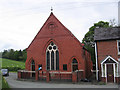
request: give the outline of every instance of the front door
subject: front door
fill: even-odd
[[[114,82],[114,75],[113,64],[107,64],[107,82]]]
[[[73,72],[77,70],[78,70],[78,61],[74,58],[72,62],[72,70]]]
[[[73,71],[74,71],[78,70],[78,65],[73,65]]]

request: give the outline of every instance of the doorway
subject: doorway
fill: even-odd
[[[102,75],[101,76],[105,78],[106,78],[106,84],[107,82],[114,83],[116,82],[116,79],[114,78],[118,77],[118,65],[119,65],[118,61],[113,58],[110,56],[106,57],[101,63],[101,73]]]
[[[77,70],[78,70],[78,63],[76,59],[74,58],[72,62],[72,70],[73,72]]]
[[[112,82],[113,84],[114,80],[114,75],[113,64],[107,64],[107,82]]]

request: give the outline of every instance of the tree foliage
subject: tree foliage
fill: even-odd
[[[94,32],[95,28],[101,28],[106,27],[104,28],[111,27],[111,25],[109,25],[109,22],[99,21],[99,22],[94,24],[94,25],[89,28],[89,30],[85,35],[82,41],[83,44],[84,42],[85,47],[91,54],[91,58],[94,64],[95,64],[95,50],[94,37]]]
[[[10,49],[8,50],[4,50],[2,53],[2,58],[10,59],[18,61],[25,61],[27,57],[27,53],[26,50],[20,51],[22,50],[18,50]]]

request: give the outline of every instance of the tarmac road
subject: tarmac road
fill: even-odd
[[[21,81],[17,80],[17,73],[10,73],[8,77],[5,77],[5,79],[6,79],[8,83],[11,88],[87,88],[89,89],[87,90],[91,90],[88,88],[95,88],[98,90],[100,89],[97,89],[97,88],[101,88],[103,90],[102,88],[110,88],[107,90],[118,90],[118,85],[117,84],[113,84],[101,85],[91,85],[81,84],[83,85],[79,84],[65,83],[52,83],[54,82],[50,83],[52,82],[46,83],[48,82],[33,81],[35,82],[29,81]],[[111,89],[112,88],[114,89]]]

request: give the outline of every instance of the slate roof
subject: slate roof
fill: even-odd
[[[94,34],[94,39],[95,41],[108,40],[115,40],[120,39],[120,27],[110,27],[108,28],[96,28]]]

